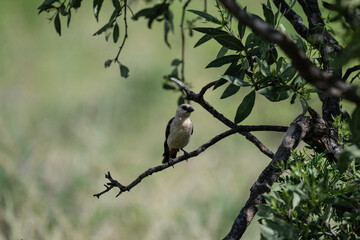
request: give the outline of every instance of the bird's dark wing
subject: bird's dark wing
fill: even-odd
[[[174,117],[168,122],[165,133],[164,149],[163,158],[164,156],[163,163],[168,161],[169,155],[170,150],[167,144],[167,140],[170,133],[170,126],[175,117]]]
[[[175,117],[174,117],[170,119],[167,125],[165,133],[165,139],[166,141],[170,133],[170,126],[173,121]]]

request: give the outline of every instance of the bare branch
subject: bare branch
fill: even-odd
[[[198,94],[200,98],[203,98],[203,96],[209,88],[213,87],[218,81],[218,80],[211,82],[206,85],[200,90],[199,94]]]
[[[112,178],[109,171],[104,177],[110,181],[105,185],[106,189],[99,193],[92,195],[98,198],[103,194],[109,191],[114,187],[116,187],[120,190],[117,196],[126,191],[129,191],[138,184],[145,178],[157,172],[161,171],[165,169],[173,166],[183,161],[197,156],[211,146],[215,144],[221,140],[233,134],[238,132],[238,129],[230,129],[216,136],[193,151],[173,159],[171,163],[170,162],[150,168],[141,174],[133,181],[129,185],[125,186],[121,184],[116,180]]]
[[[219,0],[231,14],[239,20],[239,22],[251,28],[253,32],[265,39],[267,41],[275,43],[285,52],[292,61],[293,66],[297,69],[300,75],[309,83],[313,85],[320,90],[325,91],[331,96],[344,98],[360,105],[360,98],[356,93],[356,86],[343,82],[332,75],[319,69],[307,58],[304,52],[297,47],[295,43],[284,34],[276,30],[270,25],[261,20],[249,15],[238,6],[235,1],[231,0]]]
[[[244,207],[242,208],[233,225],[229,233],[224,239],[227,240],[235,240],[240,239],[257,212],[256,204],[257,205],[263,202],[263,194],[270,191],[269,187],[272,186],[275,181],[280,175],[284,170],[279,167],[279,163],[286,163],[289,158],[291,154],[291,150],[297,147],[299,143],[305,136],[310,129],[310,124],[309,117],[305,117],[301,114],[290,126],[285,135],[283,139],[282,143],[278,149],[273,159],[270,163],[262,172],[256,181],[253,185],[250,190],[250,196]]]

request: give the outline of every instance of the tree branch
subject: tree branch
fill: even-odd
[[[210,88],[209,85],[214,85],[214,81],[205,86],[201,89],[199,94],[197,94],[190,90],[184,83],[177,79],[171,76],[170,80],[174,82],[180,86],[186,94],[188,100],[191,100],[198,103],[214,117],[230,128],[235,128],[239,126],[236,124],[217,111],[214,107],[204,100],[203,96],[206,91],[206,90]],[[274,157],[274,153],[270,150],[253,135],[251,133],[244,131],[243,131],[238,132],[242,135],[246,137],[246,139],[253,143],[258,149],[270,158]]]
[[[296,68],[301,76],[309,83],[313,85],[320,90],[325,91],[331,96],[344,98],[360,105],[360,98],[356,93],[356,86],[343,82],[332,75],[321,70],[312,63],[306,56],[304,52],[297,47],[295,43],[284,34],[276,30],[270,25],[261,20],[249,15],[238,6],[234,0],[220,0],[226,9],[243,24],[251,28],[253,32],[260,36],[267,41],[275,43],[285,52],[292,61],[292,65]]]
[[[233,134],[238,132],[238,129],[234,128],[236,129],[231,129],[224,132],[214,137],[210,140],[202,145],[200,147],[193,151],[173,159],[171,163],[170,162],[150,168],[141,174],[133,181],[127,186],[121,184],[116,180],[112,178],[109,171],[104,177],[110,181],[105,185],[106,189],[99,193],[92,195],[98,198],[105,193],[110,191],[114,186],[120,190],[116,197],[117,197],[124,192],[129,191],[138,184],[145,178],[155,173],[163,170],[173,166],[183,161],[197,156],[211,146],[215,144],[221,140]]]
[[[256,204],[257,205],[263,202],[263,194],[270,191],[270,187],[281,174],[284,170],[279,167],[279,163],[286,163],[291,154],[291,150],[297,147],[299,143],[305,136],[310,129],[310,124],[309,117],[305,117],[302,115],[296,118],[287,131],[280,146],[277,151],[273,159],[270,163],[262,172],[250,190],[250,196],[245,205],[241,210],[234,223],[230,231],[224,240],[235,240],[240,239],[257,212]]]

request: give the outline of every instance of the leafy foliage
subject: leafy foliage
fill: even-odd
[[[346,171],[342,171],[327,159],[324,154],[309,154],[305,151],[293,152],[293,160],[289,163],[288,170],[277,180],[278,184],[270,193],[265,196],[265,203],[258,206],[261,226],[261,230],[263,239],[327,239],[339,237],[341,239],[358,239],[360,236],[360,217],[359,212],[360,204],[359,200],[360,196],[359,188],[360,178],[359,165],[352,164]]]

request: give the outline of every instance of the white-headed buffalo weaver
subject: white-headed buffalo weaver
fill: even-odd
[[[186,153],[183,149],[190,141],[190,137],[193,132],[193,126],[192,122],[190,118],[190,114],[194,111],[193,107],[189,104],[182,104],[177,108],[175,116],[168,123],[166,128],[165,137],[163,158],[162,163],[165,163],[171,161],[171,159],[175,158],[177,153],[180,149]]]

